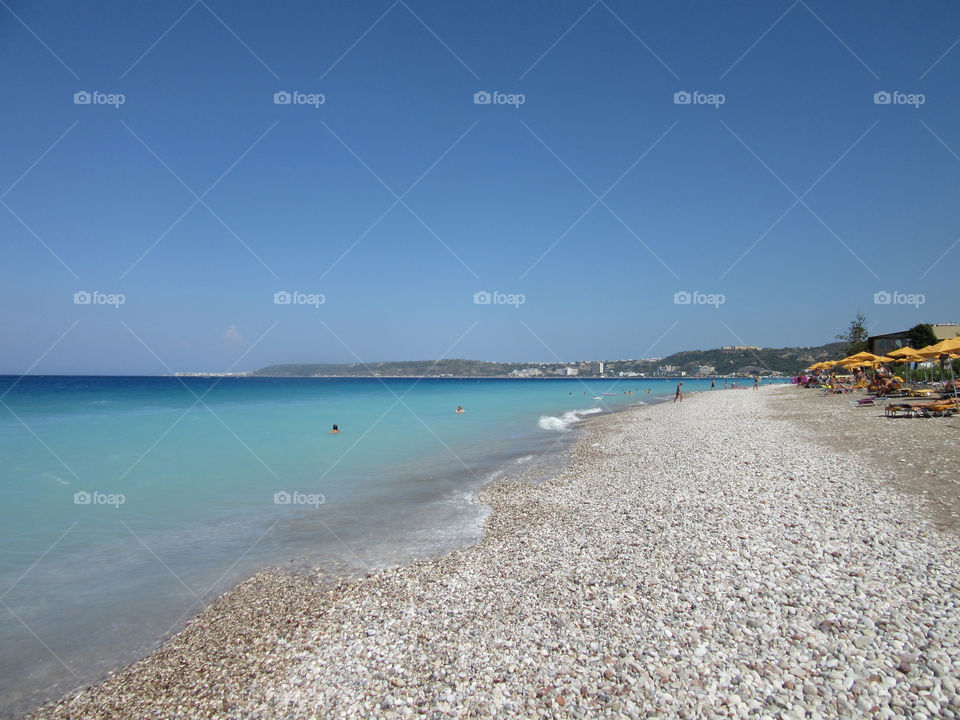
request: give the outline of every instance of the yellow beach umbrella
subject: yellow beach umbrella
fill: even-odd
[[[890,356],[896,358],[896,362],[921,362],[926,359],[916,351],[912,350],[909,352],[891,352]]]
[[[845,364],[859,362],[863,364],[867,364],[874,361],[878,356],[868,352],[864,351],[842,359],[839,363]]]
[[[943,340],[935,344],[917,350],[917,353],[926,359],[938,357],[941,355],[951,355],[960,354],[960,338],[953,338],[951,339]]]
[[[905,379],[909,379],[909,363],[916,362],[923,362],[926,358],[918,354],[918,351],[909,346],[905,346],[887,353],[891,357],[896,358],[896,361],[904,364],[904,375]]]
[[[922,348],[916,352],[925,359],[932,359],[944,356],[951,357],[956,357],[960,356],[960,337],[941,341],[933,345]],[[954,384],[954,395],[957,396],[956,382],[952,363],[949,363],[951,378]]]

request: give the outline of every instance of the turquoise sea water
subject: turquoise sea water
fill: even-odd
[[[262,378],[0,377],[0,705],[9,715],[63,693],[149,651],[224,590],[265,566],[319,566],[331,572],[356,572],[458,547],[477,538],[483,510],[471,497],[488,480],[523,465],[548,463],[567,445],[578,417],[671,397],[677,381],[649,380],[270,379]],[[685,391],[708,390],[710,381],[686,380]],[[334,422],[342,432],[328,433]]]

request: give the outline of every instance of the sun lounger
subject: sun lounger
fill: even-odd
[[[826,394],[843,394],[849,392],[851,392],[851,388],[844,386],[838,384],[837,386],[829,385],[822,385],[821,387]]]
[[[926,418],[937,417],[945,417],[960,412],[960,404],[953,400],[946,401],[940,400],[926,403],[891,403],[885,406],[885,417],[922,417]]]

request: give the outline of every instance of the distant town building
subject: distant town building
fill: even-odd
[[[566,366],[565,371],[566,376],[577,376],[579,372],[578,368],[571,367],[567,367]]]
[[[577,367],[579,375],[602,375],[604,366],[603,362],[593,361],[588,362],[580,362]]]
[[[701,365],[698,369],[698,375],[716,375],[716,369],[714,366],[706,365]]]
[[[522,377],[530,377],[541,376],[545,373],[539,368],[526,368],[522,369],[513,370],[510,374],[513,376]]]
[[[739,345],[732,346],[722,346],[720,350],[729,351],[757,350],[763,349],[759,346]]]

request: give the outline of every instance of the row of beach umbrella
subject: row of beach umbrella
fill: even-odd
[[[955,337],[917,350],[909,347],[902,347],[889,353],[885,356],[880,356],[864,351],[839,360],[823,361],[810,366],[808,370],[820,370],[839,366],[849,369],[866,366],[875,367],[884,363],[920,362],[944,356],[948,356],[953,358],[960,357],[960,337]]]
[[[865,351],[837,360],[820,362],[810,366],[807,370],[819,370],[840,367],[847,369],[866,366],[875,367],[884,363],[901,363],[920,362],[941,357],[955,358],[960,357],[960,337],[944,340],[935,344],[919,349],[903,347],[892,351],[885,356],[879,356]],[[951,364],[951,377],[953,377],[953,369]]]

